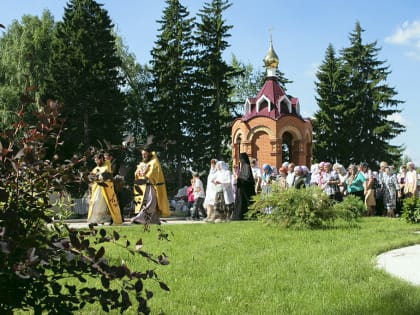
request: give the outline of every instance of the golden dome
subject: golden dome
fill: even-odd
[[[268,51],[266,55],[263,60],[266,68],[273,68],[277,69],[279,61],[278,57],[273,48],[272,44],[272,40],[270,40],[270,46]]]

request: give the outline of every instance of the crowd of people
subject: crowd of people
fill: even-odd
[[[208,222],[219,222],[229,220],[241,220],[251,201],[251,197],[256,194],[269,192],[271,185],[277,185],[282,189],[292,188],[301,189],[310,186],[317,186],[330,198],[338,202],[342,201],[346,196],[353,195],[360,199],[365,205],[367,216],[379,215],[393,217],[400,214],[403,199],[412,196],[417,196],[417,175],[414,163],[410,162],[400,167],[398,172],[386,162],[381,162],[379,170],[372,170],[367,163],[351,164],[346,168],[338,163],[322,162],[313,164],[310,169],[305,166],[301,166],[286,162],[277,170],[266,163],[259,167],[256,158],[250,161],[246,154],[241,154],[240,167],[233,166],[231,173],[225,162],[212,159],[207,184],[204,206],[207,211],[190,217],[194,220],[204,220]],[[198,213],[194,205],[192,213]]]
[[[322,162],[314,164],[310,168],[286,162],[277,170],[268,164],[259,167],[256,159],[250,160],[246,153],[241,153],[239,157],[240,164],[230,170],[226,162],[211,158],[206,186],[201,179],[198,172],[192,172],[191,184],[187,189],[189,214],[191,220],[202,220],[215,223],[243,219],[252,201],[252,196],[261,193],[269,193],[271,185],[277,185],[282,189],[294,188],[301,189],[310,186],[317,186],[331,198],[338,202],[350,195],[356,196],[364,202],[366,209],[366,215],[385,215],[392,217],[399,214],[403,198],[417,196],[417,175],[414,164],[410,162],[400,167],[398,173],[387,162],[381,162],[379,170],[373,171],[365,161],[358,165],[352,164],[346,168],[339,163]],[[131,219],[131,223],[146,224],[160,224],[160,217],[170,215],[169,206],[163,172],[155,152],[146,147],[141,150],[142,160],[137,166],[133,190],[135,216]],[[91,178],[88,222],[95,224],[121,224],[123,220],[114,186],[119,181],[111,155],[96,154],[95,159],[96,166],[90,174]]]
[[[255,194],[254,188],[255,184],[248,155],[243,152],[240,156],[240,166],[233,167],[231,171],[225,161],[214,159],[210,159],[210,167],[205,191],[204,193],[203,185],[197,173],[193,173],[191,188],[193,192],[194,201],[190,211],[192,220],[202,220],[215,223],[233,220],[241,220],[246,212],[251,201],[251,197]],[[195,193],[203,193],[204,198],[203,202],[197,201]]]
[[[288,188],[292,187],[299,189],[310,186],[318,186],[327,195],[338,202],[342,201],[346,196],[353,195],[358,197],[364,202],[366,209],[366,215],[370,216],[375,215],[385,215],[392,217],[400,214],[403,199],[412,196],[417,196],[417,174],[414,163],[410,162],[400,167],[398,172],[386,162],[380,162],[380,168],[376,171],[372,170],[367,163],[363,162],[357,165],[353,163],[346,168],[342,165],[338,163],[322,162],[313,164],[310,170],[305,166],[297,166],[293,163],[284,163],[276,175],[269,176],[271,180],[267,181],[265,174],[274,173],[271,167],[265,163],[261,169],[257,167],[257,160],[252,161],[255,184],[255,192],[266,192],[268,184],[276,183],[282,188]]]

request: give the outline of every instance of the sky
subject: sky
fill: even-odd
[[[380,50],[376,59],[384,62],[391,72],[388,76],[386,83],[398,92],[395,98],[404,102],[400,107],[402,113],[390,117],[406,126],[406,132],[394,139],[391,144],[406,146],[403,154],[420,167],[420,95],[419,91],[420,61],[420,1],[414,0],[385,1],[381,0],[293,0],[230,0],[232,6],[223,13],[227,24],[232,26],[228,40],[231,46],[225,51],[224,58],[229,62],[233,54],[241,62],[252,65],[255,69],[265,71],[262,61],[269,47],[271,34],[274,49],[279,58],[279,70],[292,82],[286,86],[288,93],[299,98],[302,114],[306,117],[312,117],[318,109],[315,99],[315,74],[324,59],[328,45],[332,44],[337,53],[342,49],[350,46],[349,35],[354,30],[357,20],[364,30],[362,38],[364,44],[375,42]],[[150,52],[154,45],[160,24],[156,21],[161,20],[166,4],[166,0],[96,0],[103,4],[115,26],[118,34],[136,57],[139,64],[147,64],[151,59]],[[61,0],[2,0],[0,4],[0,23],[7,27],[15,20],[21,21],[21,17],[26,14],[40,16],[45,9],[49,10],[57,21],[62,19],[67,1]],[[210,0],[180,0],[181,4],[186,6],[192,18]]]

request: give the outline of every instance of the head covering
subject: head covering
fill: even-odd
[[[246,164],[250,165],[250,161],[248,155],[245,153],[240,153],[239,158],[239,159],[242,164]]]
[[[294,169],[295,173],[297,171],[302,172],[302,170],[301,166],[295,166]]]
[[[411,161],[407,163],[407,167],[411,167],[414,168],[415,166],[414,162]]]
[[[346,175],[347,172],[344,166],[343,165],[336,162],[333,166],[333,169],[339,174],[343,176]]]
[[[286,170],[289,164],[289,162],[284,162],[282,165],[282,167],[286,168]]]
[[[303,173],[309,173],[309,170],[307,166],[306,165],[302,165],[301,168]]]
[[[272,173],[272,169],[270,165],[268,164],[263,164],[263,169],[267,171],[268,174],[271,174]]]
[[[223,161],[218,161],[216,164],[216,168],[220,167],[221,170],[228,170],[228,168],[227,164]]]

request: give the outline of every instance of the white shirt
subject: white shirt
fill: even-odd
[[[204,206],[205,207],[208,205],[214,205],[216,192],[216,186],[213,182],[214,177],[215,178],[217,171],[216,167],[211,167],[210,170],[207,181],[207,187],[205,195]]]
[[[202,182],[199,177],[194,177],[194,181],[193,190],[194,198],[196,199],[201,198],[205,198],[205,196],[204,187]]]
[[[291,172],[287,174],[286,180],[288,187],[293,187],[294,185],[295,173],[293,172]]]
[[[256,167],[251,167],[252,172],[253,174],[254,180],[256,180],[262,176],[260,168]]]
[[[221,188],[223,189],[225,204],[228,205],[234,203],[235,200],[232,185],[232,176],[230,171],[228,170],[218,170],[216,174],[215,182],[216,180],[220,184],[216,184],[217,188]]]

